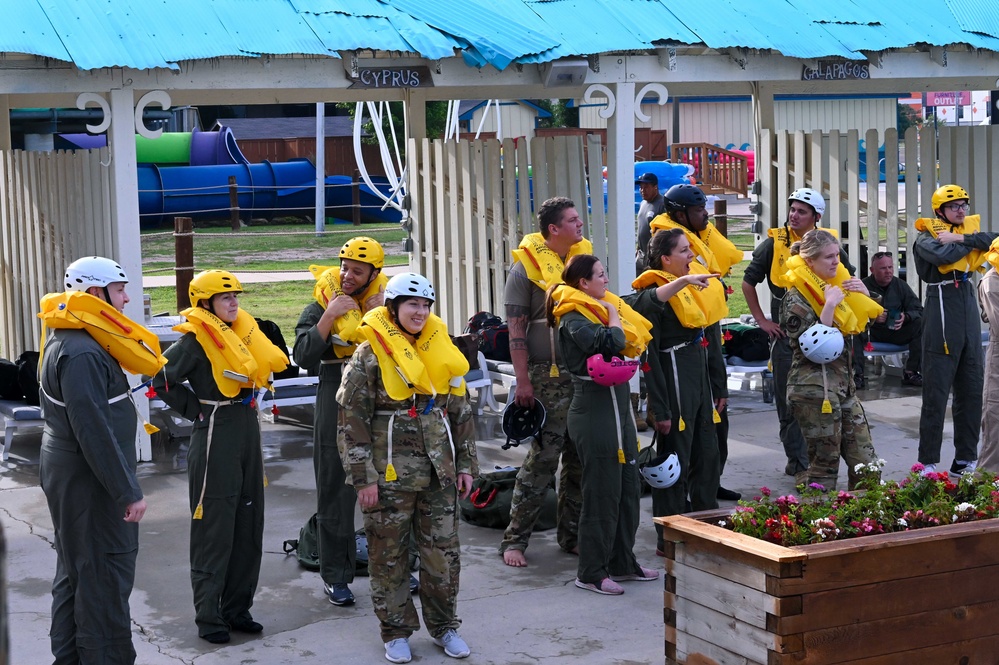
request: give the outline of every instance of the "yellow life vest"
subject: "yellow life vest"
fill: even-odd
[[[641,355],[652,338],[650,331],[652,324],[619,297],[607,290],[603,300],[615,307],[620,317],[625,338],[626,344],[622,354],[626,357],[635,358]],[[591,296],[580,290],[563,284],[555,289],[552,296],[556,304],[554,312],[557,321],[566,313],[574,311],[580,313],[591,322],[607,326],[608,319],[605,307]]]
[[[448,336],[446,324],[436,315],[431,314],[415,344],[411,344],[400,329],[392,320],[386,307],[382,306],[374,309],[364,315],[359,332],[370,344],[378,360],[382,381],[388,395],[394,400],[400,401],[410,399],[417,393],[434,396],[444,394],[464,395],[466,390],[463,377],[469,370],[468,362]]]
[[[825,286],[829,284],[842,288],[843,282],[851,277],[843,264],[839,264],[836,276],[828,282],[824,281],[809,268],[802,257],[795,255],[788,260],[787,281],[802,294],[812,307],[815,314],[820,316],[825,304]],[[882,306],[864,294],[843,289],[846,297],[834,309],[834,324],[843,334],[850,335],[858,334],[864,331],[870,321],[880,315],[884,310]]]
[[[368,298],[384,289],[388,281],[384,273],[380,272],[378,276],[366,287],[363,293],[356,297],[351,296],[360,305],[361,310],[350,310],[334,321],[332,332],[338,336],[342,341],[353,343],[349,346],[333,345],[334,354],[339,358],[348,357],[353,354],[357,344],[363,339],[356,333],[362,319],[364,304]],[[331,301],[340,296],[345,294],[341,286],[339,272],[339,267],[310,265],[309,270],[317,279],[313,294],[317,303],[325,309]]]
[[[220,391],[227,397],[236,397],[241,389],[270,385],[270,373],[281,371],[289,365],[287,355],[270,341],[260,330],[253,317],[243,309],[239,309],[236,321],[230,326],[208,310],[200,307],[192,307],[180,312],[187,320],[172,328],[180,333],[194,333],[212,366],[213,377]]]
[[[565,266],[559,255],[548,247],[542,234],[538,232],[525,235],[518,248],[511,252],[515,263],[519,262],[524,265],[528,278],[545,291],[551,285],[563,282],[561,276]],[[566,261],[577,255],[593,254],[592,244],[589,240],[584,238],[570,248]]]
[[[681,325],[687,328],[703,328],[710,324],[708,315],[703,308],[708,299],[700,297],[703,291],[688,285],[668,300]],[[646,270],[631,283],[636,290],[652,286],[658,287],[676,280],[677,276],[665,271],[655,270]],[[704,267],[692,261],[690,265],[690,272],[698,274],[709,274]],[[725,313],[727,313],[727,305],[724,298],[724,289],[719,280],[712,280],[717,286]],[[717,316],[719,312],[712,310],[711,317]],[[714,302],[716,295],[709,301]],[[716,320],[724,317],[723,313]],[[696,290],[701,292],[695,295]]]
[[[997,238],[991,243],[990,248],[986,254],[986,260],[995,268],[999,271],[999,238]]]
[[[961,225],[954,226],[938,218],[920,218],[915,221],[916,230],[929,232],[936,239],[939,233],[946,231],[961,234],[968,234],[980,232],[980,215],[967,215]],[[937,268],[943,274],[951,271],[972,272],[980,270],[987,258],[988,250],[973,249],[965,256],[953,263],[942,265]]]
[[[41,348],[44,354],[45,327],[56,329],[83,329],[126,370],[134,374],[152,376],[161,370],[168,360],[161,355],[159,341],[155,333],[133,321],[103,300],[85,292],[72,291],[48,294],[41,299],[39,317],[43,323]]]
[[[723,275],[727,274],[733,265],[741,261],[743,257],[742,253],[709,222],[703,232],[696,233],[671,219],[665,212],[658,216],[650,222],[650,228],[654,234],[660,230],[677,228],[683,230],[690,244],[692,250],[702,264],[712,273]]]
[[[768,230],[768,234],[773,240],[773,248],[774,252],[770,275],[770,281],[775,286],[783,288],[789,288],[790,284],[787,278],[788,267],[787,262],[791,256],[790,248],[793,243],[802,239],[793,233],[788,226]],[[826,231],[838,239],[838,233],[832,229],[822,228],[821,230]]]

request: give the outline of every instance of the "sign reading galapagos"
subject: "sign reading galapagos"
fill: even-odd
[[[816,68],[804,67],[801,80],[805,81],[818,80],[857,80],[870,78],[869,63],[862,61],[848,61],[818,60]]]
[[[414,66],[412,67],[366,67],[358,68],[356,77],[351,77],[352,83],[351,88],[422,88],[435,86],[428,66]]]

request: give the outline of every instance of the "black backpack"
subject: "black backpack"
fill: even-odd
[[[726,357],[736,357],[748,362],[756,362],[770,359],[770,340],[768,334],[758,327],[741,324],[726,324],[721,327],[724,340],[724,352]]]
[[[19,383],[18,368],[15,363],[4,359],[0,359],[0,399],[9,400],[19,400],[23,399],[24,395]]]
[[[283,352],[287,353],[287,345],[279,326],[273,321],[256,318],[257,325],[268,339]],[[274,374],[274,379],[298,378],[299,374],[299,368],[290,363],[286,369]]]
[[[19,356],[15,362],[17,368],[19,385],[25,400],[29,405],[36,406],[40,406],[39,395],[40,387],[38,377],[40,354],[35,351],[25,351]]]
[[[481,311],[472,316],[468,323],[467,332],[474,334],[479,338],[479,349],[487,359],[503,362],[509,362],[511,358],[509,350],[509,334],[508,325],[499,317],[489,312]]]

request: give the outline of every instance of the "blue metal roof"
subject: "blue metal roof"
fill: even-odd
[[[811,58],[834,56],[863,60],[863,52],[922,45],[962,44],[999,52],[999,14],[994,0],[807,0],[704,0],[695,3],[670,0],[6,0],[0,32],[0,52],[23,53],[69,61],[84,70],[115,66],[138,68],[176,68],[178,62],[220,57],[292,54],[337,57],[340,50],[408,51],[432,59],[452,57],[457,49],[468,64],[503,69],[513,63],[544,62],[567,56],[649,49],[668,44],[700,44],[719,49],[735,47],[775,51],[790,57]]]

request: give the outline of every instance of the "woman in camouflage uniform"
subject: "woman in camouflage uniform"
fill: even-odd
[[[853,489],[865,474],[875,472],[870,466],[877,461],[865,413],[857,395],[853,379],[852,344],[847,340],[839,356],[823,365],[807,358],[801,347],[802,336],[817,324],[840,328],[834,313],[850,291],[870,296],[868,289],[860,279],[852,277],[842,280],[839,287],[828,282],[836,280],[839,263],[840,249],[837,239],[826,231],[815,229],[805,234],[802,240],[791,245],[792,260],[798,254],[806,266],[825,284],[824,291],[813,305],[802,291],[811,287],[791,286],[783,300],[780,316],[781,326],[787,331],[792,350],[792,362],[788,377],[787,397],[794,416],[801,428],[809,455],[808,484],[819,484],[828,491],[835,491],[841,455],[847,464],[849,488]]]
[[[409,637],[420,628],[408,581],[410,536],[415,537],[420,556],[420,594],[423,618],[434,642],[453,658],[468,657],[470,650],[456,631],[461,622],[455,613],[460,571],[457,506],[457,495],[468,496],[477,465],[472,414],[462,379],[469,365],[450,340],[443,322],[429,311],[436,297],[431,283],[420,275],[405,272],[390,279],[384,294],[385,305],[365,314],[360,330],[365,338],[346,365],[336,401],[340,404],[338,442],[348,481],[356,488],[367,535],[372,603],[380,622],[386,659],[397,664],[411,661]]]

